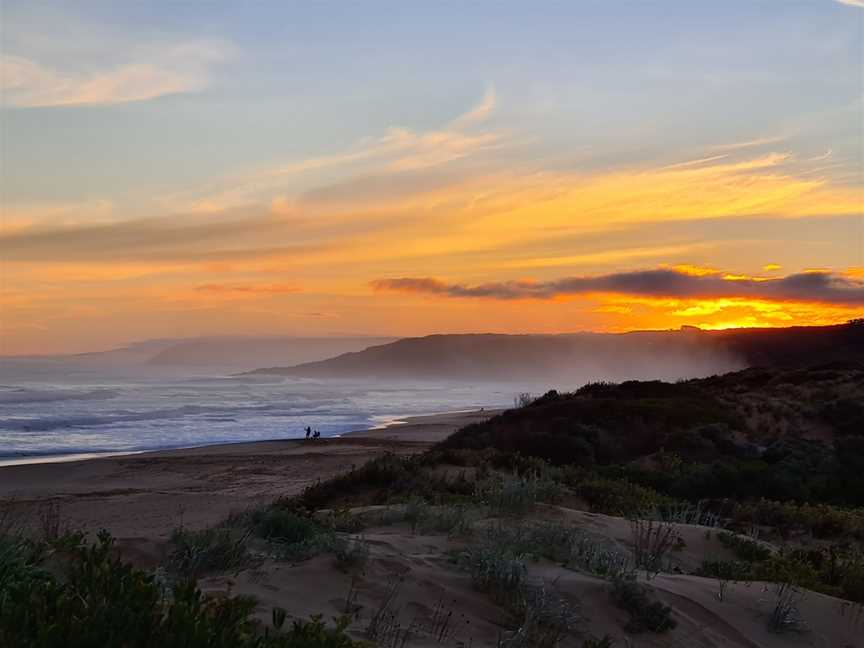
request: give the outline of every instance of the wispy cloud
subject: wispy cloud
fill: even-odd
[[[264,214],[237,214],[227,213],[217,218],[189,215],[92,224],[83,223],[48,227],[29,227],[0,234],[0,256],[7,262],[38,262],[42,263],[73,262],[94,263],[116,261],[161,261],[228,260],[240,258],[298,254],[317,246],[309,242],[302,244],[289,243],[276,247],[271,246],[275,234],[284,234],[284,225]]]
[[[15,107],[78,106],[85,105],[108,105],[148,100],[167,95],[198,91],[209,85],[212,66],[230,57],[234,51],[231,46],[222,42],[199,41],[175,45],[110,68],[82,71],[69,71],[46,65],[25,57],[8,54],[0,55],[0,91],[5,105]]]
[[[333,153],[296,160],[236,177],[225,178],[221,183],[226,189],[174,196],[168,199],[182,209],[197,211],[212,211],[234,206],[277,199],[285,189],[287,182],[299,176],[316,172],[339,176],[351,175],[372,176],[378,174],[401,174],[432,169],[497,149],[504,144],[504,133],[477,128],[494,112],[497,103],[494,88],[490,85],[478,104],[439,128],[426,131],[420,131],[398,126],[389,127],[382,135],[366,137],[346,149]]]
[[[864,0],[835,0],[842,4],[855,7],[864,8]]]
[[[382,279],[371,282],[374,289],[418,293],[457,298],[471,297],[503,300],[522,299],[552,299],[558,297],[593,294],[612,294],[685,299],[737,298],[808,302],[844,305],[864,305],[864,281],[843,274],[826,271],[807,272],[769,279],[717,273],[696,274],[672,269],[656,269],[591,276],[567,277],[551,281],[511,281],[487,283],[472,286],[455,283],[448,283],[429,277]]]
[[[773,136],[769,137],[761,137],[743,141],[713,146],[711,150],[720,151],[735,151],[750,148],[764,146],[785,141],[787,138],[783,136]]]
[[[469,128],[485,121],[494,110],[496,103],[494,88],[490,86],[479,104],[458,117],[441,129],[419,132],[404,127],[392,127],[382,136],[365,138],[349,149],[335,154],[315,157],[287,164],[274,170],[272,174],[276,176],[285,176],[324,168],[348,165],[356,162],[376,159],[380,161],[384,168],[403,170],[434,167],[466,156],[495,145],[501,136],[498,132],[471,133]]]
[[[495,88],[492,84],[489,84],[481,101],[472,109],[453,120],[449,125],[450,129],[455,129],[459,130],[487,120],[494,111],[497,105],[497,96]]]

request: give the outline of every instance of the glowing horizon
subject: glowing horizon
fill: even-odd
[[[777,10],[740,1],[713,7],[671,1],[664,17],[640,3],[615,8],[589,2],[531,11],[522,5],[415,6],[373,2],[365,6],[261,4],[254,13],[228,3],[160,9],[99,1],[74,9],[61,3],[4,2],[0,248],[0,354],[75,352],[109,348],[148,338],[218,335],[407,335],[479,331],[521,333],[829,324],[864,314],[864,192],[861,3],[856,0],[819,0]]]

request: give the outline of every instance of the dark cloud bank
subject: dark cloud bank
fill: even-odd
[[[433,278],[401,278],[381,279],[371,282],[375,289],[419,293],[443,296],[500,299],[547,299],[562,296],[596,293],[609,293],[655,297],[684,298],[744,298],[787,301],[815,302],[849,306],[864,305],[864,282],[836,273],[823,271],[794,274],[775,279],[759,280],[751,278],[730,280],[716,274],[696,276],[668,269],[658,269],[582,277],[568,277],[544,282],[518,281],[494,282],[471,286],[455,283],[449,284]]]

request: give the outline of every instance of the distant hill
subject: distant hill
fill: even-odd
[[[599,380],[654,379],[670,380],[706,376],[753,366],[804,366],[836,361],[864,360],[864,324],[834,326],[710,331],[688,328],[676,331],[653,331],[612,334],[521,335],[479,334],[434,335],[400,340],[340,355],[331,359],[285,367],[274,366],[249,373],[318,377],[496,380],[540,380],[570,385]]]
[[[25,366],[29,369],[44,367],[46,371],[57,371],[59,367],[72,368],[85,368],[95,370],[148,368],[158,371],[165,369],[170,371],[188,368],[208,368],[220,370],[239,370],[262,364],[276,363],[290,365],[320,360],[348,352],[361,350],[373,345],[386,344],[397,339],[392,337],[343,336],[339,337],[305,337],[283,336],[258,337],[244,336],[215,336],[191,338],[157,339],[135,342],[123,347],[102,351],[60,355],[2,356],[4,365]]]
[[[218,337],[182,340],[161,349],[147,360],[147,364],[161,366],[218,366],[245,367],[274,362],[289,364],[307,363],[340,354],[361,350],[373,345],[385,344],[394,341],[393,337],[291,337],[283,336],[266,338]]]
[[[618,335],[590,334],[558,335],[504,335],[492,334],[436,335],[419,338],[408,338],[330,359],[284,368],[258,369],[256,373],[321,377],[447,379],[513,381],[534,380],[558,384],[574,384],[596,379],[619,380],[630,378],[658,378],[672,379],[730,371],[744,366],[733,355],[704,344],[698,335],[684,332],[638,332]]]

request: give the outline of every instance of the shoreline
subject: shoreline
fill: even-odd
[[[197,450],[210,448],[214,449],[251,444],[302,442],[309,441],[304,437],[292,437],[208,443],[196,445],[135,450],[79,451],[64,453],[21,455],[0,455],[0,469],[19,466],[32,466],[46,464],[58,464],[108,459],[131,456],[141,456],[160,455],[164,453]],[[383,421],[371,427],[320,437],[321,441],[367,435],[371,433],[378,433],[404,426],[418,425],[426,420],[476,413],[487,413],[491,416],[503,410],[482,407],[477,409],[457,410],[413,415],[394,415],[383,417]]]
[[[266,504],[279,497],[295,495],[314,482],[334,477],[385,453],[404,455],[419,453],[468,424],[487,419],[500,411],[485,409],[409,417],[386,426],[353,431],[342,435],[312,440],[282,439],[229,443],[55,462],[27,463],[3,466],[0,470],[0,501],[28,524],[36,526],[47,505],[58,506],[68,527],[94,532],[104,527],[120,540],[139,542],[164,541],[176,527],[201,528],[216,524],[232,513]]]

